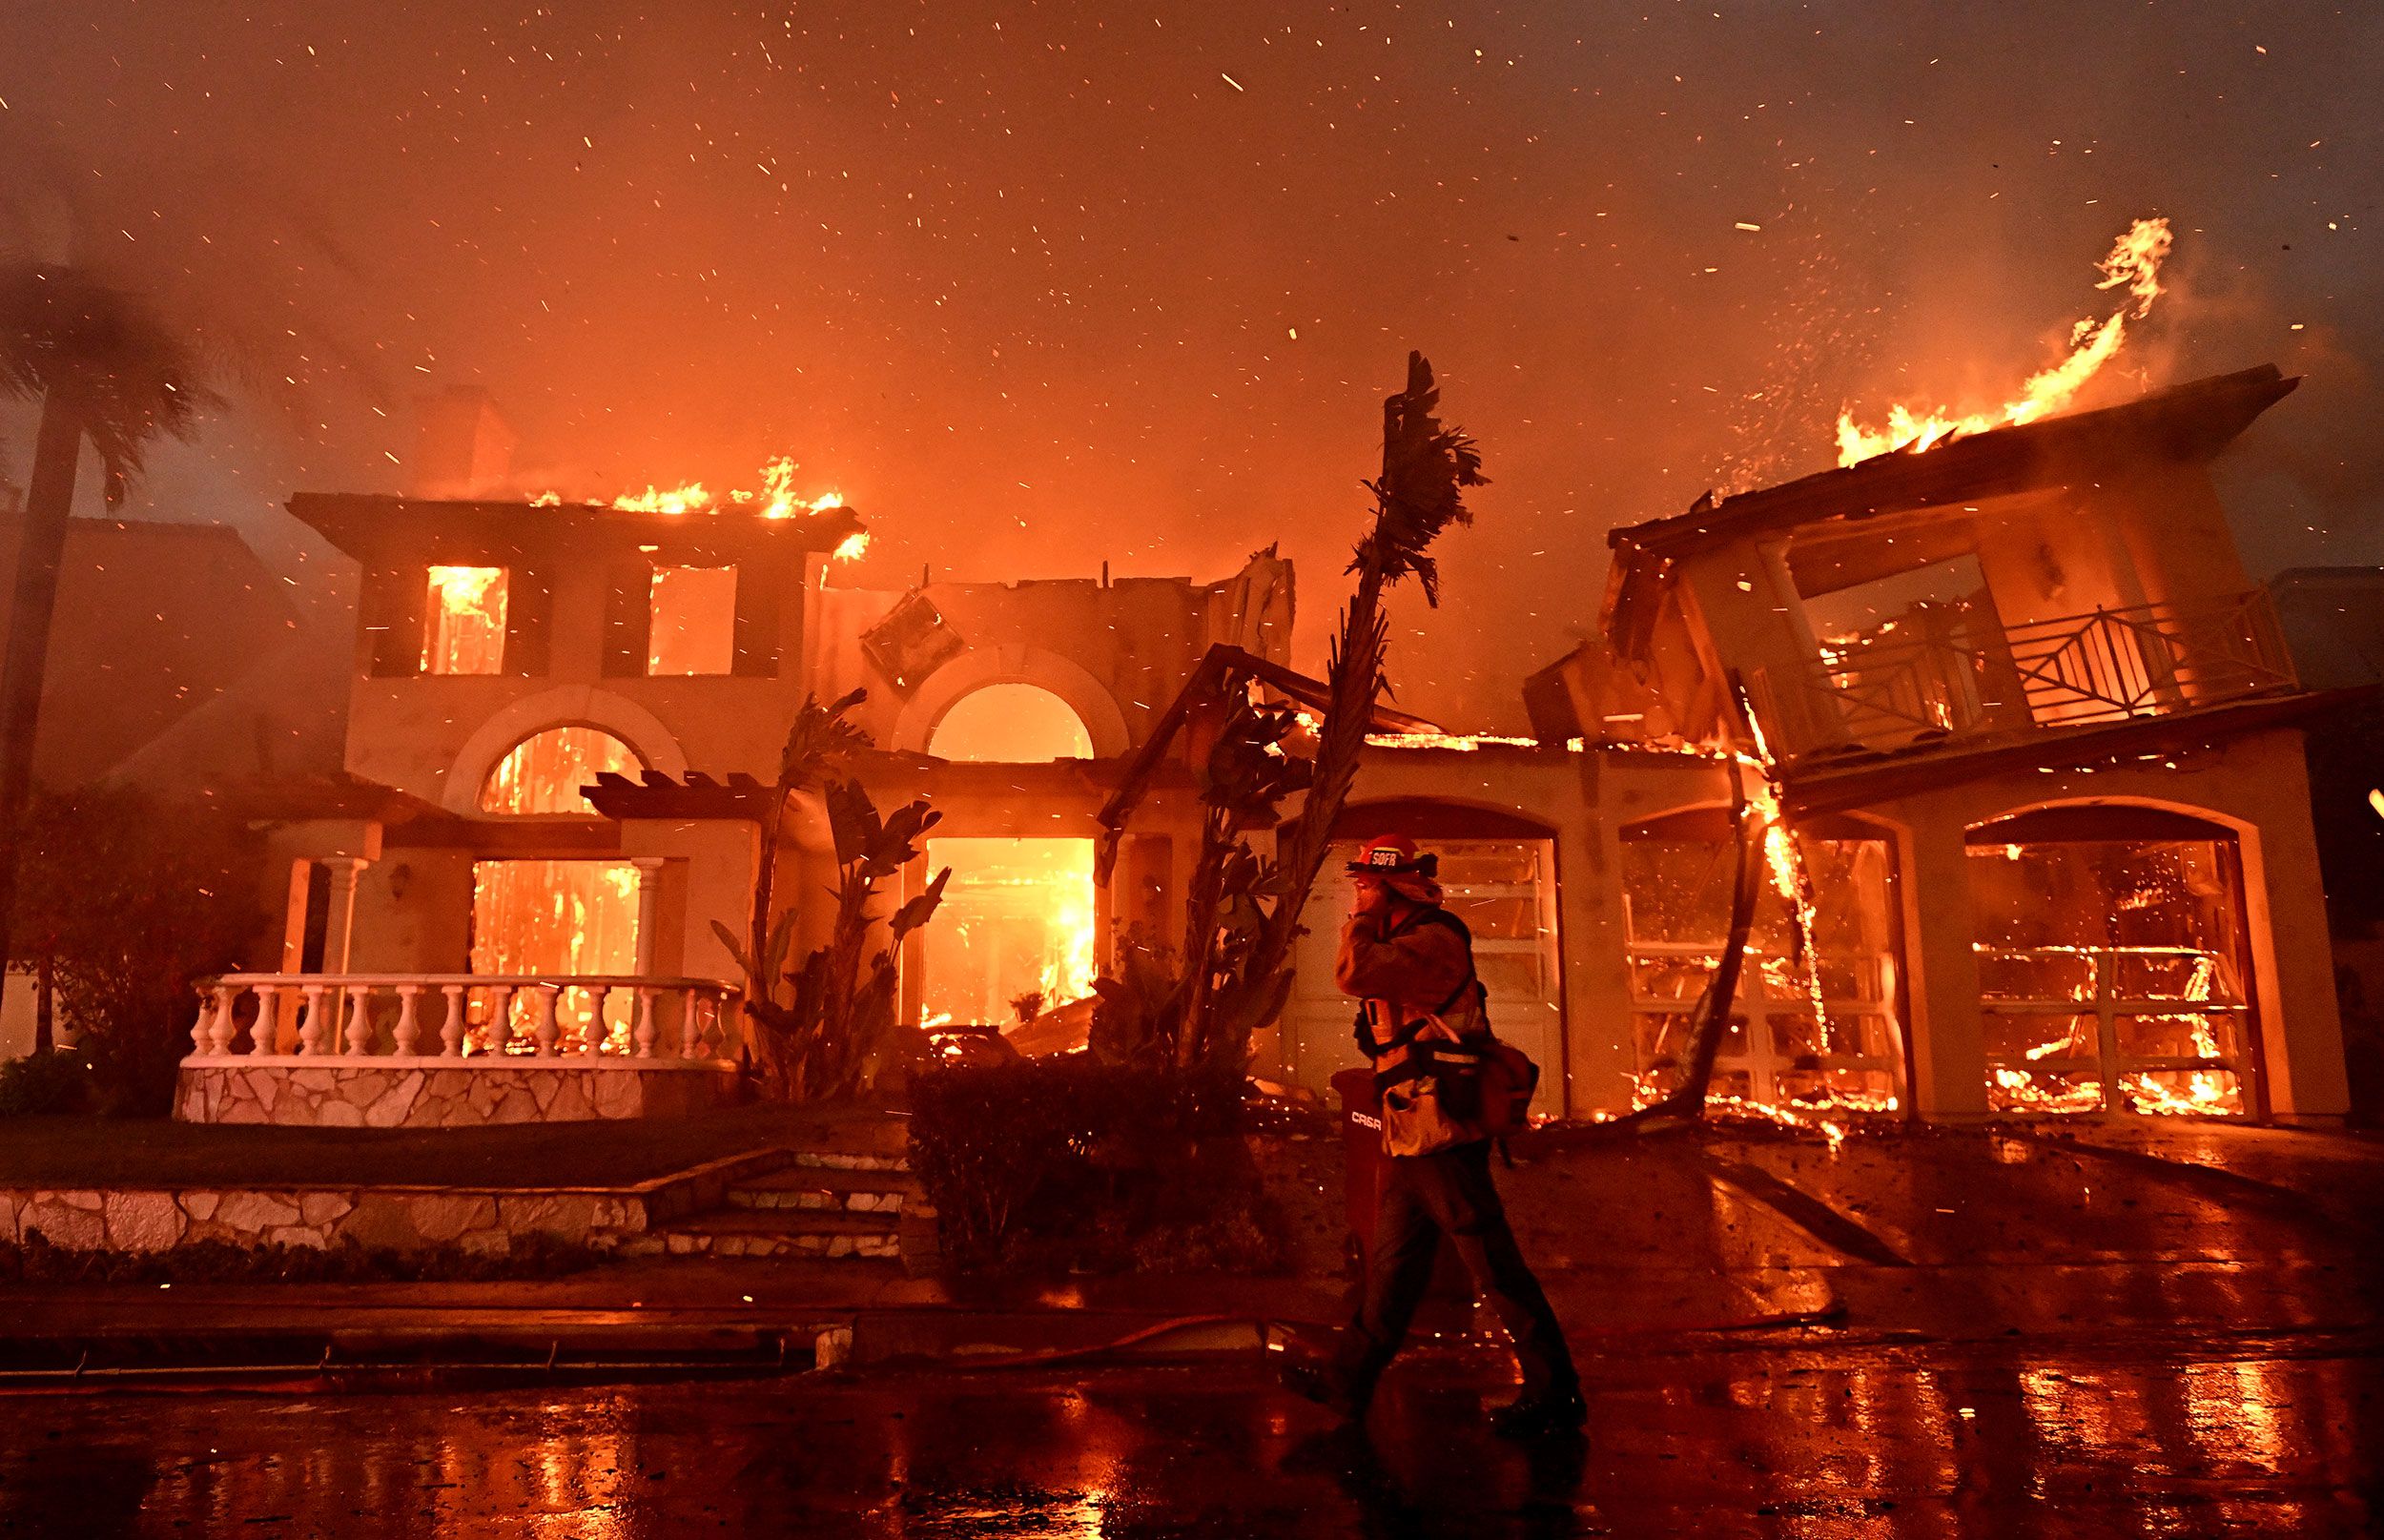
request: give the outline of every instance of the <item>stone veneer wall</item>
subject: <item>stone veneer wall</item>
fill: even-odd
[[[270,1062],[229,1057],[185,1061],[178,1074],[175,1117],[195,1123],[266,1123],[289,1126],[427,1127],[522,1122],[688,1117],[730,1102],[737,1090],[735,1066],[718,1061],[628,1060],[591,1066],[570,1060],[477,1061],[464,1068],[443,1059],[368,1058],[351,1062],[320,1057]]]
[[[502,1256],[519,1237],[607,1246],[686,1215],[719,1206],[732,1182],[779,1163],[780,1156],[766,1152],[726,1158],[678,1174],[621,1189],[487,1189],[335,1186],[205,1189],[0,1189],[0,1242],[20,1242],[33,1230],[61,1249],[151,1252],[209,1241],[243,1245],[277,1244],[320,1248],[347,1242],[369,1248],[412,1251],[447,1245]]]

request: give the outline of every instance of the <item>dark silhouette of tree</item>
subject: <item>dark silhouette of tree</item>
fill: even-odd
[[[922,798],[882,816],[862,786],[845,773],[853,756],[870,748],[869,736],[846,717],[866,696],[857,690],[826,706],[808,696],[790,729],[770,807],[763,817],[759,871],[747,933],[742,938],[717,918],[711,926],[745,974],[743,1010],[758,1030],[753,1037],[754,1056],[767,1089],[780,1100],[802,1101],[858,1093],[881,1081],[898,1061],[917,1058],[924,1039],[897,1020],[898,958],[905,937],[930,921],[951,874],[947,868],[883,922],[888,944],[868,956],[879,887],[920,855],[923,836],[940,818]],[[795,909],[773,910],[774,871],[783,846],[788,803],[800,791],[820,795],[832,833],[837,876],[831,941],[796,964],[791,953]]]
[[[1250,1034],[1281,1014],[1292,985],[1292,955],[1307,901],[1331,846],[1332,832],[1352,785],[1382,690],[1388,622],[1381,607],[1385,588],[1412,576],[1429,606],[1438,606],[1438,567],[1428,549],[1449,525],[1472,523],[1462,498],[1465,489],[1487,484],[1473,440],[1437,418],[1439,393],[1428,362],[1420,352],[1410,352],[1406,388],[1385,400],[1381,477],[1363,483],[1375,499],[1374,524],[1356,547],[1349,568],[1358,581],[1330,655],[1326,679],[1329,692],[1301,810],[1278,837],[1276,861],[1246,883],[1243,892],[1272,896],[1272,909],[1250,918],[1251,934],[1237,938],[1230,977],[1221,980],[1204,1019],[1187,1023],[1201,1060],[1240,1069],[1246,1059]]]
[[[35,744],[59,571],[83,442],[90,441],[101,463],[108,505],[118,505],[131,480],[142,471],[146,449],[161,436],[191,437],[197,414],[215,400],[197,381],[194,353],[142,301],[72,267],[19,264],[0,270],[0,398],[41,402],[14,576],[5,659],[0,665],[0,958],[13,957],[6,928],[14,909],[19,835],[31,790]]]

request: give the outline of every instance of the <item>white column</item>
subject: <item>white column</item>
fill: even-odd
[[[316,864],[311,858],[293,858],[287,890],[280,973],[292,975],[303,972],[308,905]],[[260,996],[260,1014],[255,1038],[270,1046],[259,1046],[258,1053],[279,1053],[286,1042],[289,1052],[298,1052],[298,1015],[303,997],[295,990],[279,996]],[[270,1016],[261,1013],[266,1006],[272,1007]]]
[[[650,856],[632,857],[637,873],[637,909],[635,937],[635,971],[641,976],[652,977],[656,971],[660,879],[666,858]]]
[[[362,870],[371,863],[363,857],[337,856],[322,860],[330,880],[328,911],[322,972],[333,974],[348,973],[351,965],[353,929],[357,890]]]

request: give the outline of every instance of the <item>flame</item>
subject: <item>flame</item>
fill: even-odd
[[[787,455],[771,458],[760,469],[762,490],[733,489],[718,497],[700,482],[687,482],[667,489],[650,483],[645,490],[613,498],[608,505],[617,510],[672,515],[717,511],[725,505],[754,509],[765,519],[782,519],[822,513],[846,506],[841,493],[833,490],[807,499],[796,495],[793,483],[799,464]],[[547,489],[530,498],[531,506],[558,506],[564,502],[559,492]]]
[[[834,560],[841,562],[852,562],[859,560],[867,551],[870,542],[870,533],[866,530],[855,530],[844,538],[836,546],[832,554]]]
[[[739,503],[759,501],[761,516],[767,519],[784,519],[800,514],[814,514],[842,507],[845,502],[839,492],[831,491],[810,501],[796,497],[792,489],[793,475],[798,466],[790,457],[780,456],[769,462],[762,467],[763,490],[756,501],[752,494],[738,492],[730,495]]]
[[[930,867],[949,866],[953,873],[937,920],[925,935],[923,1002],[932,1013],[948,1013],[962,1022],[1001,1025],[1013,1020],[1012,1001],[1028,993],[1039,993],[1044,1013],[1091,996],[1096,974],[1096,901],[1092,840],[1069,838],[963,837],[931,840],[926,852]]]
[[[1821,1134],[1833,1153],[1839,1150],[1857,1125],[1851,1117],[1893,1115],[1901,1110],[1901,1099],[1891,1094],[1833,1089],[1825,1110],[1819,1106],[1785,1105],[1743,1096],[1722,1094],[1709,1095],[1705,1106],[1718,1117],[1736,1116],[1768,1122],[1783,1128]],[[1661,1099],[1668,1089],[1661,1075],[1644,1070],[1633,1076],[1633,1108],[1648,1107]],[[1592,1114],[1593,1120],[1607,1121],[1611,1115]]]
[[[428,568],[428,604],[421,666],[422,672],[442,675],[483,675],[501,673],[506,627],[507,588],[505,568],[493,566],[435,565]]]
[[[1096,928],[1091,893],[1070,885],[1057,887],[1050,914],[1051,934],[1050,953],[1038,975],[1038,988],[1046,1010],[1086,998],[1094,994]]]
[[[2091,1078],[2047,1088],[2026,1071],[2000,1067],[1992,1071],[1993,1085],[1988,1105],[1996,1111],[2038,1111],[2063,1113],[2081,1113],[2101,1110],[2102,1100],[2100,1082]]]
[[[2073,327],[2068,357],[2026,380],[2019,397],[1994,412],[1953,417],[1941,410],[1923,415],[1901,403],[1891,407],[1885,429],[1865,428],[1848,412],[1839,414],[1837,429],[1840,466],[1847,466],[1900,449],[1924,450],[1958,436],[2029,422],[2062,410],[2122,347],[2128,320],[2142,319],[2162,292],[2158,272],[2172,246],[2172,233],[2166,217],[2136,220],[2101,262],[2098,290],[2125,289],[2128,300],[2105,318],[2083,318]]]
[[[715,504],[702,483],[688,483],[666,491],[649,484],[646,491],[615,498],[610,505],[616,509],[636,512],[654,512],[676,515],[711,508]]]
[[[1380,732],[1368,734],[1365,742],[1370,747],[1393,749],[1442,749],[1468,752],[1477,751],[1488,747],[1539,748],[1542,742],[1535,738],[1472,733],[1420,732]],[[1315,718],[1302,711],[1297,716],[1303,726],[1315,730]]]
[[[2159,1013],[2186,1021],[2195,1057],[2206,1063],[2123,1073],[2115,1077],[2116,1089],[2139,1114],[2240,1116],[2246,1112],[2240,1078],[2219,1039],[2212,1015],[2188,1009]],[[1992,1069],[1989,1100],[1993,1110],[2065,1113],[2103,1111],[2104,1098],[2099,1076],[2067,1083],[2052,1078],[2062,1073],[2013,1066]],[[2027,953],[2092,957],[2097,970],[2108,970],[2122,955],[2176,956],[2180,949],[2162,947],[2096,948],[2072,946],[2026,948]],[[2021,1057],[2031,1065],[2056,1058],[2082,1063],[2101,1058],[2097,1043],[2079,1044],[2069,1031],[2060,1037],[2026,1048]],[[2212,1000],[2220,964],[2214,954],[2194,954],[2193,971],[2175,998],[2186,1004]],[[2092,981],[2070,985],[2066,998],[2091,1013],[2098,990]],[[1974,942],[1974,952],[1986,956],[1996,950]]]

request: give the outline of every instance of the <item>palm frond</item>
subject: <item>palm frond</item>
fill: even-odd
[[[72,267],[18,262],[0,269],[0,397],[40,400],[72,415],[99,455],[110,505],[119,503],[130,483],[143,471],[147,447],[160,437],[191,438],[199,415],[220,400],[202,381],[199,354],[188,339],[170,328],[136,296],[117,290]]]
[[[1378,516],[1374,528],[1359,544],[1348,571],[1376,570],[1387,585],[1415,576],[1429,605],[1438,606],[1439,569],[1427,548],[1451,524],[1470,524],[1472,516],[1462,501],[1465,488],[1488,484],[1475,441],[1459,428],[1444,425],[1436,415],[1440,396],[1428,360],[1419,353],[1410,352],[1408,388],[1386,400],[1383,466],[1380,479],[1363,483],[1377,497]]]

